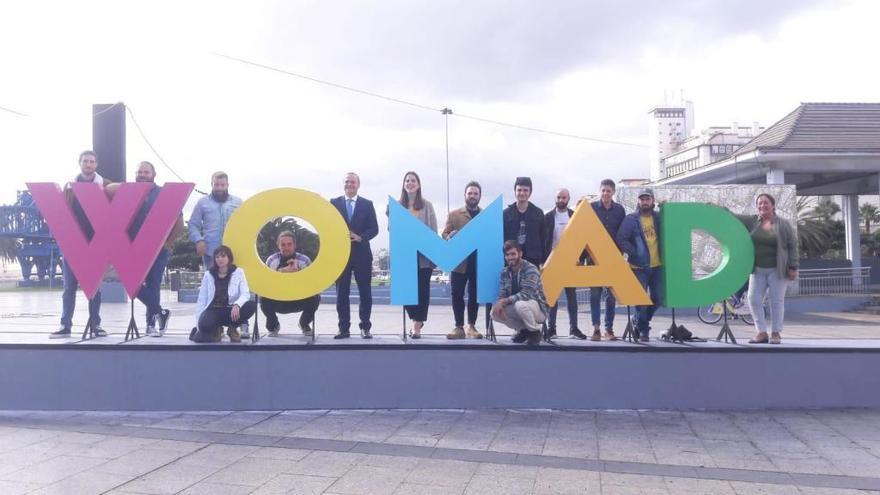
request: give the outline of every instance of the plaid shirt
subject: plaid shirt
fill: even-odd
[[[542,312],[546,315],[548,311],[548,306],[545,297],[540,273],[537,267],[525,259],[520,259],[521,266],[519,271],[515,272],[508,266],[502,271],[500,281],[499,298],[507,298],[510,302],[534,300],[537,301]],[[514,285],[518,286],[518,290],[514,293]]]

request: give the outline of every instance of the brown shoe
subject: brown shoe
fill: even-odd
[[[601,332],[599,330],[595,330],[590,338],[591,341],[597,342],[602,340]]]
[[[769,342],[768,335],[766,332],[758,332],[754,338],[747,341],[751,344],[766,344]]]
[[[230,326],[227,331],[227,335],[232,343],[241,343],[241,338],[240,333],[237,327]]]
[[[478,339],[483,339],[483,335],[472,325],[468,325],[467,329],[466,330],[466,334],[467,338]]]
[[[618,340],[618,338],[611,329],[605,331],[605,336],[606,340],[610,341],[614,341]]]
[[[464,339],[466,338],[465,332],[462,327],[455,327],[452,332],[448,333],[446,337],[451,340]]]
[[[781,344],[781,337],[780,333],[776,332],[772,332],[770,338],[769,343],[772,344]]]

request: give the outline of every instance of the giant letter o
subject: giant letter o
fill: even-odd
[[[318,294],[335,282],[348,262],[351,245],[347,226],[341,215],[327,200],[312,192],[293,188],[279,188],[261,192],[246,201],[236,210],[227,223],[223,241],[235,253],[235,263],[244,269],[251,290],[261,296],[281,301],[298,300]],[[256,246],[256,240],[262,227],[272,219],[284,216],[294,216],[304,219],[315,227],[320,240],[319,254],[309,267],[297,273],[281,273],[270,269],[259,256]]]

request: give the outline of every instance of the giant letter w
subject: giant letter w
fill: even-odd
[[[493,303],[497,297],[499,284],[499,275],[503,267],[502,243],[503,239],[501,196],[495,200],[472,220],[451,239],[445,241],[411,214],[393,198],[389,197],[390,258],[391,278],[391,303],[397,305],[418,304],[417,275],[419,252],[444,270],[451,271],[472,253],[476,252],[478,303]]]
[[[132,221],[153,184],[141,183],[122,184],[111,202],[98,185],[90,183],[73,183],[72,190],[94,231],[93,237],[89,240],[81,229],[75,216],[58,185],[53,183],[28,183],[28,187],[42,215],[45,219],[68,264],[88,297],[92,298],[98,290],[108,264],[114,266],[129,297],[135,297],[194,185],[190,183],[165,183],[135,239],[130,241],[127,231]]]

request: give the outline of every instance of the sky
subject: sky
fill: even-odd
[[[695,129],[732,123],[770,125],[804,102],[878,102],[880,67],[874,62],[880,41],[880,3],[874,0],[682,1],[419,1],[204,1],[86,2],[4,2],[0,27],[0,146],[5,180],[0,181],[0,204],[11,204],[26,181],[68,182],[78,171],[77,155],[91,146],[91,104],[124,102],[164,161],[184,179],[207,191],[211,172],[222,169],[230,175],[230,192],[244,198],[274,187],[303,187],[327,197],[341,195],[344,173],[355,170],[362,178],[361,195],[376,201],[382,233],[375,244],[387,245],[384,205],[388,195],[398,196],[405,171],[414,169],[421,176],[424,195],[433,202],[442,226],[446,214],[446,118],[438,110],[447,106],[451,208],[463,205],[463,187],[470,179],[482,182],[484,205],[501,194],[509,204],[516,175],[533,177],[533,202],[547,211],[559,187],[568,187],[574,197],[596,193],[600,179],[648,178],[647,111],[663,102],[665,93],[682,93],[695,104]],[[128,120],[126,146],[130,179],[141,159],[157,164],[158,182],[177,181]],[[224,55],[423,105],[426,109],[359,94],[232,60]],[[471,116],[625,144],[576,139],[494,125],[463,117]]]

